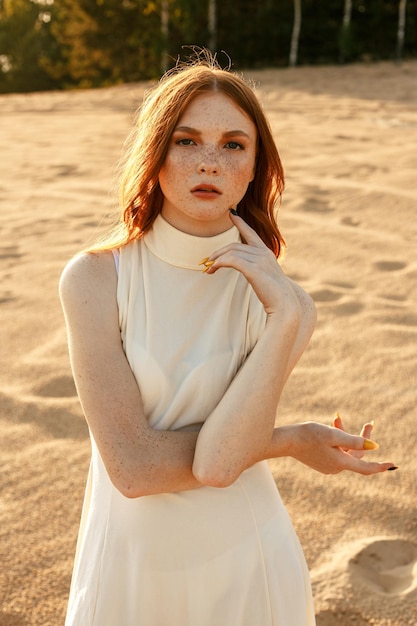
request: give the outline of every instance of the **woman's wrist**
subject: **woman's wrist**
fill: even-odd
[[[278,427],[274,428],[271,440],[270,448],[267,452],[267,458],[276,458],[290,456],[294,456],[294,453],[299,436],[300,424],[293,424],[291,425]]]

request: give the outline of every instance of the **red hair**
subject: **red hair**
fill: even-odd
[[[257,150],[255,176],[237,207],[238,214],[255,230],[265,243],[278,257],[284,242],[275,220],[275,210],[284,188],[284,175],[282,166],[269,124],[254,91],[241,77],[227,70],[223,70],[209,53],[204,52],[204,58],[199,57],[196,61],[178,66],[164,75],[156,87],[146,94],[130,139],[130,145],[125,160],[120,183],[120,196],[121,214],[119,223],[112,235],[95,249],[109,249],[125,245],[143,236],[152,226],[155,219],[162,209],[163,197],[159,184],[159,174],[166,157],[172,133],[186,108],[195,97],[205,92],[220,92],[232,99],[253,122],[257,130]]]

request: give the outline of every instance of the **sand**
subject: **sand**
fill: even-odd
[[[394,461],[400,469],[369,478],[347,473],[325,477],[288,458],[270,462],[305,551],[312,577],[318,626],[404,626],[417,624],[417,510],[416,506],[417,316],[417,62],[406,62],[399,66],[389,63],[362,66],[301,68],[252,72],[272,125],[287,173],[287,186],[279,218],[288,246],[284,269],[311,293],[318,306],[318,326],[311,343],[288,383],[280,408],[280,423],[314,420],[330,423],[336,409],[354,433],[364,421],[375,419],[374,437],[381,447],[368,458]],[[1,454],[0,511],[0,626],[57,626],[63,623],[89,456],[89,441],[69,370],[64,324],[57,294],[57,280],[66,261],[107,226],[114,206],[114,167],[146,84],[136,84],[100,90],[0,96],[0,148],[2,156],[0,231],[0,304],[1,308],[0,445]]]

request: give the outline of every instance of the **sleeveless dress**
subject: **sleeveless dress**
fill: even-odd
[[[79,533],[65,626],[315,626],[309,575],[301,548],[266,461],[249,468],[230,486],[225,488],[202,487],[193,490],[127,499],[112,485],[92,436],[92,457]],[[159,215],[147,236],[119,250],[117,295],[121,336],[125,352],[140,389],[149,423],[156,429],[185,429],[204,421],[217,404],[256,342],[266,323],[264,309],[246,279],[236,270],[225,268],[209,276],[201,272],[200,260],[228,243],[240,240],[236,227],[216,236],[204,238],[188,235],[174,228]]]

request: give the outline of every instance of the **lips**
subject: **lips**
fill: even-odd
[[[191,189],[192,194],[199,193],[216,194],[221,195],[222,192],[216,187],[214,185],[208,184],[200,184]]]

